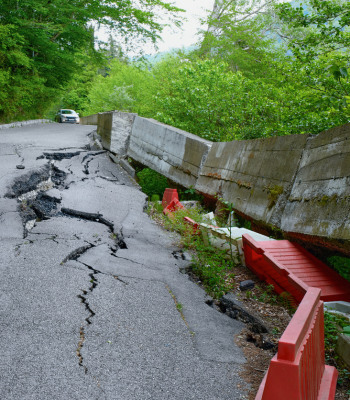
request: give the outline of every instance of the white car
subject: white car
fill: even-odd
[[[56,115],[55,118],[56,121],[60,123],[74,123],[79,124],[80,122],[79,114],[74,111],[75,110],[67,109],[60,109]]]

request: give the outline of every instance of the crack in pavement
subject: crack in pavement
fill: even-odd
[[[85,220],[94,221],[92,222],[100,223],[108,227],[110,234],[110,238],[113,239],[117,246],[117,247],[110,247],[111,255],[115,255],[118,249],[127,249],[126,242],[125,244],[122,228],[119,233],[114,233],[114,223],[104,218],[102,214],[98,213],[92,213],[71,209],[63,207],[61,210],[62,213],[73,217]]]
[[[22,165],[24,161],[24,157],[22,156],[21,151],[20,151],[18,146],[17,145],[14,149],[15,152],[17,156],[21,159],[21,160]]]
[[[82,289],[82,293],[77,296],[81,301],[84,306],[86,311],[88,312],[88,316],[85,318],[85,322],[81,325],[80,330],[80,339],[77,346],[76,353],[78,357],[78,361],[79,365],[84,369],[85,374],[89,373],[86,365],[84,365],[84,358],[82,354],[82,351],[86,337],[85,336],[85,330],[89,324],[90,326],[92,322],[91,320],[96,314],[90,306],[88,299],[88,295],[92,293],[95,288],[97,287],[99,282],[96,276],[101,272],[85,264],[81,263],[87,267],[92,272],[87,275],[90,277],[90,285],[87,291]]]
[[[83,367],[85,372],[86,375],[88,371],[88,370],[86,366],[84,366],[83,361],[83,357],[81,353],[81,351],[83,347],[85,339],[85,337],[84,326],[81,326],[79,334],[80,334],[80,338],[76,351],[77,356],[79,360],[79,366]]]
[[[65,215],[106,225],[110,233],[110,237],[116,244],[108,246],[114,255],[119,248],[127,249],[122,230],[120,234],[114,232],[114,224],[99,213],[90,213],[63,207],[59,209],[58,205],[62,201],[44,193],[48,189],[53,186],[57,188],[64,186],[67,174],[54,163],[79,156],[83,151],[66,152],[44,152],[38,159],[50,160],[39,169],[33,170],[15,179],[10,190],[4,197],[17,198],[20,203],[18,208],[24,225],[24,237],[28,234],[25,225],[29,220],[39,222],[54,216],[61,216]],[[89,297],[99,284],[98,275],[102,274],[110,277],[125,285],[129,283],[114,274],[104,273],[85,263],[77,260],[90,249],[99,245],[87,242],[69,253],[59,264],[63,265],[72,260],[71,266],[84,272],[88,269],[89,286],[86,290],[80,289],[81,293],[77,295],[84,307],[87,315],[79,329],[79,338],[76,349],[76,354],[78,358],[78,364],[88,375],[88,368],[84,363],[83,350],[88,326],[92,324],[95,313],[90,304]],[[83,157],[84,173],[89,176],[89,165],[96,155],[107,153],[105,150],[87,154]],[[35,240],[51,240],[58,244],[62,243],[57,234],[31,233],[36,235]],[[18,256],[21,252],[23,244],[34,243],[31,239],[15,247],[15,255]],[[73,264],[75,261],[85,268],[79,268]],[[101,391],[103,391],[97,378],[92,376],[96,381]],[[42,182],[51,182],[51,187],[47,185],[44,187]],[[118,179],[103,177],[107,180],[118,181]],[[68,173],[73,174],[70,163]],[[82,240],[76,233],[74,239]],[[99,171],[100,165],[98,162],[96,175]],[[0,217],[7,213],[1,212]],[[20,156],[16,149],[16,155]]]
[[[116,258],[125,260],[137,265],[139,265],[145,267],[147,267],[143,264],[128,258],[119,256],[114,253],[111,253],[110,255]]]
[[[47,181],[50,177],[51,171],[50,162],[42,167],[34,171],[30,171],[30,172],[20,176],[15,179],[10,190],[3,196],[6,198],[17,198],[22,195],[36,190],[41,183]]]
[[[117,280],[118,280],[126,285],[128,285],[128,282],[126,282],[121,279],[120,279],[118,275],[116,275],[98,270],[90,265],[85,263],[81,261],[78,261],[78,262],[86,267],[90,270],[94,271],[95,274],[99,274],[107,276],[112,277]]]
[[[83,157],[82,162],[84,162],[87,158],[96,156],[102,154],[107,153],[107,151],[105,150],[99,150],[101,151],[91,152],[87,154]]]
[[[46,159],[51,160],[60,161],[64,159],[70,159],[81,154],[83,152],[81,151],[77,151],[75,152],[70,152],[62,153],[56,152],[50,153],[44,152],[43,155],[40,156],[36,158],[37,160],[42,159]]]
[[[91,213],[72,209],[63,207],[61,210],[62,213],[70,216],[83,219],[92,221],[106,225],[112,232],[113,233],[114,228],[114,224],[103,217],[103,215],[99,213]]]
[[[119,182],[119,180],[115,178],[112,178],[104,176],[98,175],[98,177],[104,180],[111,182]]]
[[[97,247],[93,244],[87,244],[89,245],[82,246],[77,249],[76,249],[73,251],[67,256],[62,260],[61,265],[65,264],[67,261],[71,261],[72,260],[77,261],[78,258],[86,252],[93,247]]]
[[[81,289],[82,294],[80,294],[76,297],[78,297],[88,313],[88,315],[85,319],[85,322],[81,325],[80,330],[80,339],[77,346],[76,353],[78,358],[78,362],[79,366],[83,368],[86,375],[88,373],[88,369],[84,362],[84,358],[82,352],[86,338],[86,330],[88,326],[92,324],[92,319],[96,314],[91,307],[89,302],[88,297],[94,290],[98,286],[99,282],[96,275],[100,274],[110,276],[126,285],[129,284],[118,277],[118,276],[106,273],[104,273],[85,263],[78,261],[81,264],[88,268],[89,271],[91,271],[88,275],[90,278],[90,285],[88,290]],[[95,376],[94,379],[98,382],[97,378]],[[100,386],[98,387],[103,390]]]
[[[196,334],[192,331],[191,331],[188,323],[183,312],[183,307],[181,303],[179,303],[176,297],[170,288],[168,284],[165,284],[165,286],[172,298],[175,304],[175,306],[177,310],[180,314],[191,336],[193,336]]]
[[[82,163],[86,162],[83,165],[83,173],[87,175],[89,175],[90,174],[89,169],[89,164],[93,161],[95,156],[97,155],[106,153],[106,151],[97,151],[99,152],[89,153],[87,154],[83,157],[82,162]],[[98,170],[94,172],[97,173],[98,171]],[[88,161],[85,162],[85,160],[86,160]],[[89,158],[91,159],[88,159]]]

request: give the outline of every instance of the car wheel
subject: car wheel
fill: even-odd
[[[61,118],[59,118],[59,123],[62,123],[63,122]]]

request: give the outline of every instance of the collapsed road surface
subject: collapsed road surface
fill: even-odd
[[[188,261],[174,255],[179,254],[168,235],[152,222],[144,211],[146,197],[123,170],[111,161],[106,151],[92,150],[89,135],[94,127],[56,124],[42,124],[0,130],[0,238],[1,242],[0,317],[0,396],[1,400],[58,399],[182,399],[246,399],[247,387],[238,375],[245,360],[240,349],[234,345],[234,336],[241,331],[243,325],[208,306],[204,292],[179,271]]]

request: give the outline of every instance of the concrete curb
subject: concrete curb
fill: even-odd
[[[0,124],[0,130],[4,129],[20,127],[30,125],[40,124],[47,123],[53,123],[53,121],[46,119],[37,119],[35,120],[30,120],[24,121],[14,122],[7,124]]]

